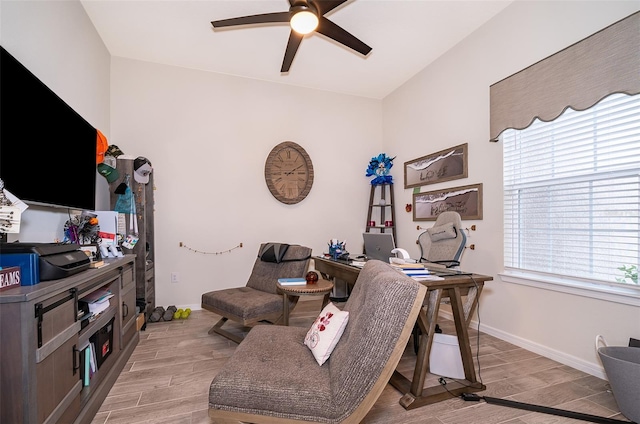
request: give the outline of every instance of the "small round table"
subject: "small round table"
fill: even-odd
[[[288,326],[289,322],[289,296],[299,296],[324,294],[322,308],[324,308],[328,303],[329,299],[329,295],[332,290],[334,285],[333,282],[326,280],[320,279],[314,284],[284,285],[277,283],[278,290],[279,288],[283,294],[283,325]]]

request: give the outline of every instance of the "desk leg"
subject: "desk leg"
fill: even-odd
[[[468,332],[467,320],[462,303],[462,298],[459,288],[450,289],[451,297],[451,305],[457,336],[466,380],[472,384],[477,382],[475,370]],[[481,383],[477,388],[481,390],[485,388]]]
[[[438,314],[443,294],[443,290],[433,290],[428,292],[429,295],[427,299],[428,303],[425,312],[424,307],[420,314],[418,323],[421,329],[422,333],[420,341],[419,349],[416,360],[417,361],[413,376],[411,387],[411,393],[417,397],[421,397],[429,366],[429,359],[434,337]]]
[[[418,319],[422,330],[428,328],[428,335],[422,337],[416,361],[416,366],[413,377],[411,382],[395,370],[389,383],[405,394],[400,398],[400,403],[405,409],[409,410],[449,399],[453,396],[485,390],[485,386],[477,381],[475,371],[468,333],[467,326],[468,321],[462,304],[462,297],[459,288],[449,288],[448,293],[451,302],[452,312],[458,338],[466,380],[459,382],[455,381],[448,383],[446,388],[442,386],[435,386],[427,388],[423,387],[429,367],[429,356],[433,341],[433,336],[437,319],[440,301],[442,297],[442,290],[434,290],[429,292],[429,301],[427,312],[421,311]]]
[[[330,297],[330,292],[327,292],[323,297],[322,307],[321,310],[323,310],[325,306],[329,303]]]
[[[405,395],[400,399],[400,404],[407,409],[412,409],[423,405],[415,402],[422,397],[424,384],[429,367],[429,358],[431,347],[433,342],[439,308],[443,293],[441,289],[429,290],[426,297],[427,305],[422,308],[419,314],[417,322],[421,330],[420,341],[412,380],[408,379],[397,371],[394,371],[389,383]]]
[[[289,304],[288,295],[285,293],[283,293],[283,325],[288,327],[289,323]]]

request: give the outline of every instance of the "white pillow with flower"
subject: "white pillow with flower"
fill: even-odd
[[[341,337],[348,322],[349,312],[340,310],[333,303],[329,303],[322,311],[313,324],[307,333],[304,340],[304,344],[309,347],[319,365],[321,365],[328,359]]]

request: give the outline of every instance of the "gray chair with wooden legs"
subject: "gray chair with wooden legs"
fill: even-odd
[[[309,327],[261,326],[254,327],[213,380],[209,392],[209,415],[213,422],[235,423],[239,422],[280,424],[308,422],[337,423],[360,423],[372,407],[389,381],[404,351],[426,294],[426,287],[394,269],[390,265],[378,260],[370,260],[365,264],[343,309],[349,312],[347,326],[329,358],[320,366],[304,342]]]
[[[237,343],[242,341],[243,337],[221,328],[229,320],[240,323],[245,327],[251,327],[257,323],[262,322],[275,324],[281,322],[283,315],[283,295],[279,293],[276,285],[279,278],[304,277],[310,263],[312,249],[299,245],[291,245],[280,243],[262,243],[260,248],[250,276],[245,286],[207,292],[202,295],[201,304],[202,308],[218,314],[222,317],[211,329],[209,333],[215,332]],[[289,309],[292,310],[299,298],[293,295],[290,299]]]

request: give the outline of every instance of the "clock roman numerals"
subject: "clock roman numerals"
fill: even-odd
[[[313,166],[311,160],[305,150],[296,143],[287,141],[280,144],[273,148],[270,153],[265,164],[265,176],[268,188],[275,198],[286,204],[294,204],[300,202],[308,195],[313,183]]]

